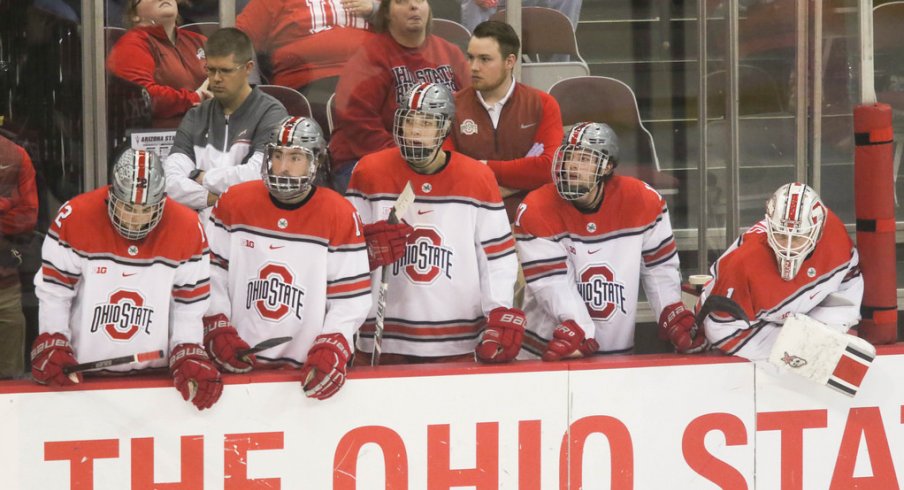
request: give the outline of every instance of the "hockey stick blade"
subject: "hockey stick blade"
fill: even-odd
[[[137,354],[78,364],[71,366],[63,367],[63,373],[68,375],[74,373],[106,368],[119,365],[151,361],[163,358],[165,354],[163,350],[157,350]]]
[[[294,338],[290,336],[285,336],[283,337],[275,337],[260,342],[253,347],[238,352],[236,357],[242,358],[246,356],[253,355],[276,346],[289,342]]]
[[[388,287],[388,275],[389,271],[388,266],[383,266],[381,273],[381,282],[378,297],[376,317],[375,322],[374,343],[371,358],[371,365],[375,366],[379,365],[379,358],[382,352],[382,346],[381,346],[385,316],[386,298],[386,294]],[[408,181],[399,195],[390,212],[388,219],[389,224],[397,224],[402,220],[409,207],[415,200],[415,195],[410,181]]]
[[[741,320],[750,325],[749,319],[746,313],[738,303],[726,296],[714,295],[710,295],[704,302],[697,314],[696,319],[697,325],[702,325],[702,323],[711,313],[716,312],[726,313],[734,318]]]

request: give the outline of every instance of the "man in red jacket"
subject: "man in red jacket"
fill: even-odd
[[[488,165],[493,171],[505,197],[510,221],[517,205],[527,192],[551,181],[551,166],[553,155],[563,137],[562,119],[558,103],[547,93],[514,81],[512,73],[520,50],[520,40],[510,25],[498,21],[488,21],[477,25],[468,46],[468,55],[472,80],[472,85],[456,94],[456,116],[450,140],[455,149]]]
[[[23,372],[25,345],[25,319],[22,311],[21,298],[21,288],[18,272],[22,259],[17,247],[33,232],[37,220],[38,202],[34,168],[28,154],[23,148],[0,135],[0,378],[19,376]]]

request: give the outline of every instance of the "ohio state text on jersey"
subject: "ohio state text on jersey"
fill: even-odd
[[[605,183],[603,200],[597,211],[583,213],[559,196],[554,184],[548,184],[530,193],[517,211],[515,225],[517,246],[527,284],[524,309],[529,321],[521,357],[541,354],[558,324],[567,320],[575,320],[589,336],[599,341],[601,352],[613,353],[630,351],[633,347],[637,300],[641,281],[654,313],[658,316],[663,307],[680,300],[680,276],[677,249],[672,232],[666,203],[654,189],[636,178],[614,175]]]
[[[162,220],[143,240],[129,241],[115,231],[107,215],[108,188],[104,187],[79,196],[64,204],[52,223],[43,245],[43,267],[35,277],[36,293],[40,301],[39,320],[40,332],[61,333],[69,337],[78,361],[87,362],[160,349],[168,352],[179,343],[201,343],[203,332],[201,319],[208,306],[210,293],[208,249],[204,234],[196,213],[167,197]],[[111,367],[114,372],[166,366],[166,359],[146,363]]]
[[[224,314],[230,319],[241,337],[252,346],[273,337],[292,336],[293,340],[259,354],[258,361],[302,364],[317,335],[324,333],[342,333],[351,344],[353,335],[364,320],[371,306],[369,265],[360,221],[354,208],[337,193],[329,189],[314,187],[303,203],[283,204],[271,198],[263,181],[253,181],[234,186],[222,195],[215,206],[207,226],[211,250],[211,279],[213,290],[209,315]]]
[[[359,162],[352,175],[347,197],[355,206],[366,224],[386,219],[398,195],[409,180],[417,197],[404,219],[414,227],[404,256],[390,267],[382,352],[432,357],[472,353],[488,312],[499,306],[512,307],[513,293],[517,270],[514,242],[494,175],[486,166],[461,154],[452,151],[445,167],[431,176],[415,173],[402,158],[397,147],[367,155]],[[375,306],[361,330],[357,347],[368,352],[372,349],[373,325],[376,313]],[[374,272],[374,295],[379,287],[379,269]]]

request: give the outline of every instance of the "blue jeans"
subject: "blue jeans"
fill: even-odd
[[[348,162],[344,162],[332,175],[332,188],[337,192],[343,195],[346,193],[352,172],[358,161],[350,161]]]
[[[522,6],[525,7],[535,6],[551,8],[560,11],[570,19],[573,26],[576,30],[582,4],[582,0],[522,0]],[[497,10],[497,8],[483,8],[475,4],[473,0],[461,0],[461,14],[462,24],[471,31],[479,24],[489,19]],[[506,0],[499,0],[498,4],[498,8],[506,8]]]

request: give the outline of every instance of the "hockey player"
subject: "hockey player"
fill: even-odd
[[[494,175],[488,167],[462,154],[440,148],[450,131],[455,111],[454,99],[449,89],[440,84],[424,83],[410,89],[395,114],[393,129],[396,147],[365,156],[353,172],[347,196],[362,216],[372,269],[390,267],[381,360],[385,364],[463,360],[476,356],[484,362],[506,362],[519,353],[524,326],[524,313],[513,308],[513,292],[517,271],[514,242]],[[409,180],[417,197],[408,214],[408,224],[389,225],[387,218],[395,200]],[[375,308],[361,330],[357,347],[362,354],[357,357],[367,363],[373,346]],[[375,280],[375,295],[380,282]]]
[[[303,387],[307,396],[321,400],[333,396],[344,383],[353,335],[364,320],[371,306],[369,269],[361,223],[352,205],[331,189],[313,186],[312,181],[325,154],[325,142],[319,125],[311,118],[291,117],[282,121],[271,133],[262,173],[263,179],[240,184],[229,189],[216,204],[207,227],[213,262],[211,274],[213,289],[211,307],[204,319],[206,348],[220,366],[229,372],[247,372],[254,366],[281,367],[301,367]],[[264,351],[255,358],[241,358],[238,352],[270,337],[291,336],[292,341]]]
[[[42,249],[43,267],[35,277],[36,294],[39,300],[39,334],[31,351],[33,377],[38,383],[66,387],[83,381],[81,374],[66,376],[63,371],[66,366],[159,349],[169,353],[169,366],[177,389],[199,409],[210,408],[223,391],[219,373],[200,345],[203,333],[201,320],[209,302],[209,256],[204,233],[194,212],[166,197],[163,168],[152,152],[130,149],[122,153],[113,166],[112,184],[78,196],[63,204],[49,230]],[[120,373],[167,366],[164,359],[135,364],[109,367],[108,371]]]
[[[524,350],[549,361],[601,353],[624,353],[632,350],[638,291],[641,281],[654,312],[659,315],[659,335],[684,354],[705,349],[705,336],[696,334],[694,315],[680,303],[680,277],[678,256],[665,201],[654,189],[637,179],[612,174],[618,160],[619,149],[617,136],[607,124],[586,122],[575,125],[556,152],[552,168],[553,182],[530,193],[519,208],[515,223],[517,246],[527,284],[525,304],[529,327]]]
[[[734,301],[745,313],[747,320],[716,311],[708,315],[703,321],[707,335],[713,346],[724,352],[753,360],[763,360],[767,358],[786,318],[795,313],[802,313],[842,333],[858,323],[863,290],[863,280],[858,266],[859,256],[840,219],[826,207],[812,188],[801,182],[782,185],[768,201],[765,217],[740,236],[710,269],[714,279],[707,284],[700,298],[701,305],[711,295],[725,296]]]

